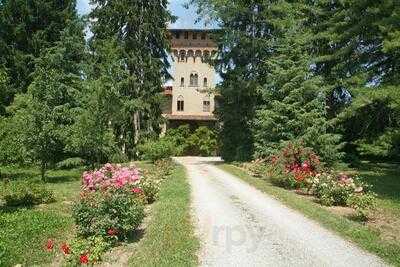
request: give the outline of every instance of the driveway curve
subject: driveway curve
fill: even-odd
[[[215,166],[215,162],[221,162],[220,158],[180,157],[174,159],[186,167],[192,189],[192,203],[197,232],[201,241],[200,264],[204,266],[352,266],[385,266],[384,262],[378,257],[368,253],[324,228],[317,223],[305,217],[298,212],[291,209],[232,175]]]

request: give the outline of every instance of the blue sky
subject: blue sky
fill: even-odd
[[[189,10],[182,6],[189,0],[170,0],[169,8],[173,14],[178,17],[178,20],[170,27],[175,28],[202,28],[205,26],[201,23],[195,24],[195,20],[197,16],[195,7],[188,8]],[[89,13],[91,8],[89,4],[89,0],[77,0],[77,7],[79,14],[85,14]]]

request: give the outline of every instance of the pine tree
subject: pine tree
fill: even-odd
[[[67,138],[70,133],[70,129],[74,122],[75,116],[75,112],[79,104],[78,99],[79,93],[82,87],[82,68],[81,63],[85,57],[85,43],[83,29],[83,23],[77,20],[70,21],[68,26],[61,34],[60,41],[56,42],[55,46],[45,50],[37,60],[34,73],[33,72],[34,79],[28,89],[27,93],[17,95],[14,103],[11,109],[13,116],[11,123],[16,123],[23,117],[25,124],[22,138],[24,146],[28,149],[33,160],[40,162],[43,179],[48,166],[64,158],[63,157]]]
[[[135,1],[119,0],[113,1],[95,0],[91,2],[96,6],[90,15],[93,20],[92,30],[94,35],[92,41],[95,48],[100,43],[117,41],[118,55],[116,61],[127,75],[118,82],[117,90],[121,101],[122,121],[116,131],[123,141],[123,146],[132,157],[135,153],[135,146],[144,137],[157,134],[161,122],[160,95],[164,79],[168,77],[168,51],[169,45],[167,25],[173,18],[167,10],[168,1],[164,0],[150,1]]]
[[[200,8],[199,13],[211,14],[211,18],[216,20],[219,28],[215,39],[219,47],[219,53],[214,63],[216,68],[222,79],[219,89],[222,101],[217,113],[222,125],[221,134],[222,149],[221,154],[225,160],[247,160],[252,157],[254,150],[251,120],[254,118],[256,108],[260,103],[260,96],[257,89],[260,85],[265,83],[268,71],[262,63],[269,58],[272,52],[271,47],[271,40],[274,36],[274,27],[268,18],[274,11],[269,8],[273,1],[262,1],[258,0],[246,1],[240,0],[228,1],[198,0],[193,2]]]
[[[6,70],[10,85],[7,95],[2,97],[1,102],[7,106],[11,103],[15,93],[25,93],[33,78],[32,75],[35,69],[35,60],[44,50],[53,46],[60,38],[60,34],[70,20],[76,16],[76,0],[55,1],[51,0],[34,0],[30,1],[20,0],[2,0],[0,3],[0,69],[2,66]]]
[[[338,142],[339,136],[329,133],[329,123],[327,119],[325,96],[326,90],[322,79],[314,74],[312,69],[314,61],[310,55],[310,40],[312,36],[304,24],[304,16],[305,5],[281,1],[273,6],[276,15],[271,19],[274,23],[278,38],[274,38],[274,53],[265,63],[269,72],[267,76],[267,81],[261,88],[264,103],[257,109],[253,128],[256,157],[267,157],[275,153],[288,141],[301,143],[305,146],[311,148],[320,155],[326,163],[331,164],[337,161],[340,157]]]
[[[316,72],[321,75],[329,86],[328,97],[329,113],[331,117],[338,117],[336,126],[344,136],[346,144],[346,151],[353,154],[357,149],[363,155],[386,156],[395,156],[400,148],[399,135],[400,123],[398,119],[398,104],[400,100],[395,90],[399,90],[400,66],[400,1],[386,0],[368,1],[317,1],[310,5],[312,12],[308,15],[314,34],[314,51],[318,57],[316,67]]]

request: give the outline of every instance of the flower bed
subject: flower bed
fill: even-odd
[[[251,175],[256,172],[257,176],[267,178],[275,185],[289,189],[295,189],[316,197],[321,204],[328,206],[347,206],[355,209],[360,219],[367,219],[370,209],[374,207],[375,203],[375,196],[370,190],[370,186],[361,182],[361,180],[356,174],[347,174],[343,172],[339,172],[326,168],[318,156],[311,149],[290,143],[276,155],[272,156],[269,160],[259,160],[243,165],[243,168]]]
[[[126,167],[120,165],[106,164],[101,168],[93,171],[84,172],[82,176],[82,183],[79,201],[74,204],[72,211],[72,215],[75,221],[77,232],[77,238],[68,244],[64,242],[60,244],[56,244],[50,238],[45,246],[45,250],[52,251],[58,246],[71,265],[83,265],[90,264],[101,261],[101,257],[108,249],[129,237],[141,223],[144,217],[144,206],[156,200],[161,183],[164,178],[168,176],[172,168],[172,162],[164,160],[156,163],[155,168],[149,171],[142,172],[133,165]]]

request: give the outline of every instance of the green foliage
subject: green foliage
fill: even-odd
[[[168,139],[164,138],[160,138],[160,139],[153,141],[149,141],[139,146],[138,149],[144,156],[144,159],[150,160],[154,162],[155,161],[168,158],[177,154],[179,154],[179,152],[177,152],[176,147],[174,143]]]
[[[113,88],[111,92],[115,92],[118,100],[115,106],[118,110],[111,122],[119,142],[124,151],[131,157],[136,157],[136,145],[144,140],[157,136],[162,119],[160,106],[162,99],[161,91],[164,80],[169,77],[168,70],[169,65],[168,60],[169,41],[166,27],[173,18],[167,9],[168,1],[136,1],[118,0],[111,3],[100,0],[91,1],[94,7],[91,13],[93,37],[91,43],[94,50],[94,65],[90,77]],[[107,52],[112,57],[107,57]]]
[[[109,242],[103,237],[99,236],[92,236],[87,238],[78,238],[73,241],[70,246],[71,253],[67,257],[68,263],[74,266],[81,266],[80,256],[87,255],[89,263],[92,263],[101,261],[103,254],[111,247]]]
[[[0,66],[4,66],[8,74],[10,86],[4,98],[0,99],[0,106],[4,103],[7,107],[12,101],[15,93],[25,93],[27,89],[34,77],[35,66],[34,61],[44,50],[53,46],[60,38],[62,32],[69,23],[77,17],[76,4],[75,0],[60,1],[44,0],[25,1],[23,0],[7,0],[0,3]]]
[[[33,74],[34,79],[30,85],[26,94],[17,95],[12,107],[10,109],[12,116],[10,123],[18,125],[10,127],[18,127],[21,121],[25,121],[20,137],[32,160],[40,162],[43,178],[47,168],[62,159],[67,137],[74,118],[74,110],[78,104],[77,99],[78,93],[81,89],[81,69],[78,63],[84,59],[84,55],[85,49],[83,31],[84,26],[81,21],[70,21],[67,28],[62,32],[60,41],[56,42],[55,46],[44,50],[36,62],[36,68]]]
[[[176,156],[180,156],[184,155],[188,148],[188,146],[187,141],[191,134],[191,131],[189,125],[185,124],[187,125],[181,125],[177,128],[174,128],[168,129],[166,133],[164,138],[171,141],[176,147]]]
[[[126,238],[134,229],[138,227],[144,217],[144,207],[142,201],[131,192],[125,192],[121,190],[114,190],[116,191],[100,192],[84,192],[79,202],[76,203],[73,208],[73,215],[77,228],[78,234],[83,237],[96,236],[108,236],[107,230],[111,229],[117,229],[119,237]]]
[[[398,87],[383,87],[366,90],[362,88],[354,91],[355,95],[355,99],[350,106],[345,109],[337,118],[337,124],[341,127],[344,137],[347,142],[347,149],[351,153],[351,149],[356,149],[361,156],[370,156],[399,159],[400,155],[400,95]]]
[[[64,160],[57,163],[56,166],[57,169],[72,169],[83,166],[84,164],[84,160],[78,157],[73,157],[75,158],[68,158]]]
[[[161,184],[161,179],[165,177],[156,177],[149,175],[151,176],[146,176],[142,177],[139,183],[138,187],[143,190],[146,200],[146,202],[150,204],[154,202],[157,199]]]
[[[202,126],[197,128],[194,133],[190,135],[186,142],[187,152],[188,150],[189,155],[193,155],[208,156],[216,155],[218,146],[218,143],[216,135],[213,130],[212,130],[207,127]]]
[[[372,193],[368,193],[364,194],[352,194],[347,200],[347,205],[355,209],[357,213],[356,217],[364,221],[366,221],[370,215],[371,210],[372,210],[377,207],[376,202],[376,194]]]
[[[217,137],[214,131],[204,126],[198,127],[192,134],[188,125],[183,125],[175,129],[169,129],[164,136],[156,140],[146,142],[138,147],[139,152],[144,155],[144,158],[149,160],[156,161],[162,159],[166,159],[172,156],[192,155],[193,156],[197,155],[202,156],[211,156],[216,154],[218,150],[218,144]]]
[[[54,201],[54,197],[53,192],[49,190],[42,184],[32,182],[28,180],[6,181],[8,180],[1,182],[0,193],[0,208],[14,207],[23,206],[31,206],[40,204],[45,203],[50,203]]]

